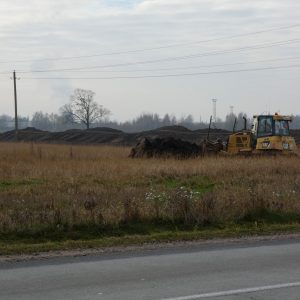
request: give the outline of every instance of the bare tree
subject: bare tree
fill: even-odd
[[[97,103],[94,100],[95,93],[91,90],[79,89],[75,89],[72,96],[70,98],[70,103],[63,106],[61,110],[66,119],[73,122],[78,123],[84,124],[88,130],[91,125],[96,122],[100,122],[104,117],[110,116],[110,111]]]

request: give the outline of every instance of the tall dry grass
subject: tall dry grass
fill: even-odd
[[[220,222],[235,221],[241,219],[251,212],[262,209],[285,212],[300,212],[300,159],[296,157],[245,158],[241,157],[209,157],[189,160],[161,159],[128,159],[129,148],[101,146],[74,146],[0,143],[0,233],[33,230],[66,230],[92,224],[118,226],[125,223],[149,221],[161,221],[197,225]]]

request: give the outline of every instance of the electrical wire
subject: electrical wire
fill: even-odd
[[[290,25],[278,27],[274,27],[269,29],[257,31],[252,32],[243,34],[239,34],[211,39],[195,41],[182,43],[172,44],[156,47],[152,47],[140,49],[121,51],[112,52],[97,54],[77,56],[71,56],[51,58],[31,59],[25,59],[10,61],[0,61],[0,64],[8,64],[23,63],[35,61],[52,61],[69,60],[87,58],[106,56],[126,54],[158,50],[170,48],[186,46],[196,44],[209,43],[211,42],[237,38],[247,36],[262,34],[264,33],[300,27],[300,24],[294,24]]]
[[[75,72],[78,73],[104,73],[102,72],[109,73],[122,73],[143,72],[156,72],[161,71],[182,70],[190,69],[211,68],[220,67],[231,66],[240,65],[255,64],[265,62],[274,62],[291,60],[295,60],[300,59],[300,56],[296,56],[294,57],[290,57],[273,59],[257,60],[245,62],[240,62],[221,64],[204,65],[192,66],[179,67],[163,68],[149,69],[117,70],[79,70]],[[67,71],[60,71],[63,72],[69,72]]]
[[[90,80],[103,80],[126,79],[132,79],[155,78],[174,77],[197,76],[201,75],[220,74],[233,73],[252,72],[256,71],[275,70],[281,69],[298,68],[300,67],[300,65],[291,65],[287,66],[273,66],[257,68],[244,69],[230,70],[219,71],[203,72],[188,73],[176,74],[153,75],[131,76],[106,77],[24,77],[21,79],[30,80],[28,79],[35,80]]]
[[[266,48],[291,44],[300,42],[299,38],[296,39],[286,40],[270,43],[256,44],[258,45],[244,47],[236,48],[225,50],[218,50],[207,52],[188,55],[171,57],[159,59],[142,61],[113,64],[96,66],[92,66],[72,68],[48,69],[43,70],[17,71],[22,74],[29,73],[42,73],[55,72],[70,71],[87,70],[104,68],[125,67],[123,66],[139,65],[150,64],[162,62],[166,62],[177,61],[196,58],[226,54],[254,50]]]
[[[75,72],[80,73],[104,73],[102,72],[109,73],[122,73],[143,72],[156,72],[161,71],[182,70],[191,69],[208,68],[221,67],[228,66],[243,65],[260,63],[265,62],[274,62],[291,60],[295,60],[300,59],[300,56],[293,56],[295,57],[290,57],[274,59],[257,60],[245,62],[228,63],[224,64],[203,65],[193,66],[178,67],[149,69],[145,69],[123,70],[79,70]],[[0,72],[0,74],[10,74],[11,72],[12,71],[8,71],[4,72]],[[63,72],[69,72],[67,71],[60,71]],[[7,78],[5,77],[0,77],[3,78]]]

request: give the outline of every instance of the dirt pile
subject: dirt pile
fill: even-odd
[[[300,149],[300,129],[295,129],[297,130],[293,129],[295,130],[291,130],[291,137],[292,135],[295,139],[296,143]]]
[[[62,144],[92,144],[96,145],[100,144],[124,146],[133,146],[144,138],[150,139],[154,139],[158,138],[163,139],[167,139],[172,138],[200,145],[207,137],[208,129],[194,130],[190,130],[181,126],[167,126],[152,130],[134,133],[126,133],[119,130],[103,127],[94,128],[87,130],[75,129],[62,132],[51,132],[39,130],[32,127],[29,127],[25,129],[19,130],[18,141],[23,142],[49,143]],[[219,139],[223,141],[226,141],[230,132],[225,130],[217,129],[212,129],[210,133],[209,139],[215,141]],[[12,142],[16,141],[15,131],[11,131],[0,133],[0,141],[5,142]],[[295,139],[298,146],[300,147],[300,130],[291,130],[291,134]]]
[[[202,148],[194,143],[192,143],[178,139],[172,138],[158,138],[152,139],[144,138],[139,142],[138,142],[136,146],[131,150],[130,157],[135,158],[148,157],[146,158],[155,157],[170,157],[170,156],[178,158],[183,158],[196,157],[202,153]]]
[[[134,158],[139,158],[144,157],[148,158],[155,157],[164,157],[187,158],[196,157],[205,154],[213,153],[217,153],[225,149],[221,140],[214,141],[210,141],[204,140],[199,144],[194,143],[171,137],[172,138],[153,138],[155,139],[144,138],[138,142],[136,146],[132,148],[131,152],[129,157]]]
[[[126,146],[134,146],[139,141],[144,138],[154,139],[157,138],[172,138],[179,139],[193,143],[200,143],[207,137],[207,130],[202,132],[193,131],[181,126],[168,126],[152,130],[134,133],[126,133],[119,130],[103,127],[93,128],[88,130],[76,129],[69,130],[62,132],[51,132],[38,130],[32,127],[20,130],[18,134],[18,141],[23,142],[52,143],[59,144],[93,144],[95,145],[100,144]],[[13,130],[0,134],[0,141],[7,142],[12,142],[16,141],[15,131]],[[225,141],[229,132],[222,130],[223,131],[212,130],[210,135],[213,140],[220,138]]]

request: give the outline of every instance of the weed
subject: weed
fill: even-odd
[[[47,145],[2,143],[0,149],[0,236],[6,237],[24,235],[36,237],[39,231],[43,238],[53,235],[79,237],[81,232],[87,235],[89,230],[99,237],[106,234],[120,234],[125,225],[136,233],[148,232],[164,224],[168,224],[168,230],[176,231],[176,228],[202,228],[230,223],[249,222],[299,222],[300,206],[300,178],[299,157],[255,158],[231,157],[208,157],[185,160],[167,159],[143,159],[133,160],[128,158],[129,148],[101,146],[83,146]]]
[[[39,179],[30,179],[28,180],[6,180],[0,181],[0,190],[17,188],[19,187],[36,185],[44,183],[43,182],[43,180]]]

